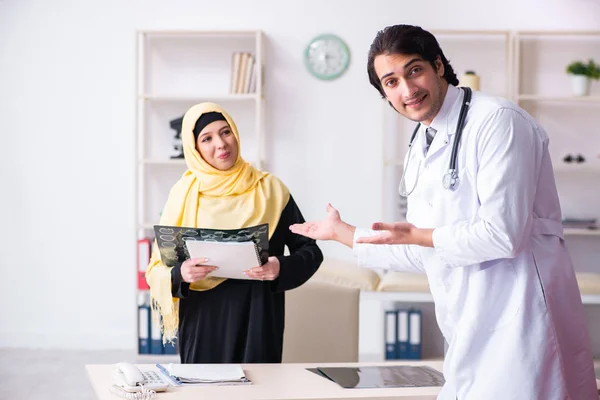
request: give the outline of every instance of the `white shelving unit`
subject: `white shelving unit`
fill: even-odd
[[[135,98],[136,102],[136,201],[135,226],[137,239],[153,238],[153,225],[157,224],[170,189],[186,170],[185,161],[181,158],[175,158],[174,141],[177,132],[170,127],[170,121],[180,118],[191,106],[203,102],[213,102],[219,104],[232,116],[239,130],[243,158],[259,169],[265,169],[264,114],[263,72],[265,63],[264,44],[264,34],[260,31],[152,31],[137,31],[137,77]],[[234,52],[248,52],[254,57],[256,68],[256,90],[252,93],[230,94]]]
[[[516,31],[513,36],[515,54],[514,58],[514,85],[515,101],[535,117],[547,131],[551,141],[550,149],[555,171],[561,174],[581,174],[600,173],[600,131],[597,127],[600,123],[600,84],[593,83],[589,96],[572,96],[570,77],[566,73],[566,66],[571,62],[577,60],[586,61],[591,58],[600,61],[600,31]],[[586,161],[580,164],[562,162],[566,154],[583,155]]]

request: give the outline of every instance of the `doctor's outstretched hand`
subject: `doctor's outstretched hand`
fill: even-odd
[[[386,223],[378,222],[372,225],[372,229],[375,231],[379,231],[382,233],[367,237],[360,237],[356,239],[356,243],[373,244],[389,244],[412,245],[418,245],[428,247],[433,247],[432,235],[433,231],[432,229],[420,229],[407,222]]]
[[[322,220],[314,222],[307,222],[300,224],[294,224],[289,227],[293,233],[308,237],[317,240],[334,240],[351,247],[353,246],[353,238],[355,227],[342,221],[339,212],[331,204],[327,204],[326,210],[327,214],[326,218]]]

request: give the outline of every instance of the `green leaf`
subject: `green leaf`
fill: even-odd
[[[570,74],[577,75],[583,75],[588,77],[588,78],[597,80],[600,79],[600,65],[596,64],[593,59],[589,59],[587,63],[580,61],[574,61],[566,67],[566,72]]]

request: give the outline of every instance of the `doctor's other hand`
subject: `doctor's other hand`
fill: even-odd
[[[379,222],[372,225],[372,229],[376,231],[382,231],[379,234],[368,237],[360,237],[356,239],[356,243],[373,244],[391,244],[414,245],[418,245],[428,247],[433,247],[432,235],[433,229],[420,229],[407,222],[383,223]]]
[[[217,269],[219,267],[202,264],[208,262],[208,259],[204,258],[195,258],[193,259],[189,259],[183,262],[181,266],[181,272],[182,278],[184,282],[191,283],[204,279],[210,273]]]
[[[334,240],[352,247],[355,227],[342,221],[339,212],[331,204],[327,204],[326,210],[327,214],[326,218],[322,220],[314,222],[307,222],[300,224],[294,224],[290,226],[290,230],[296,234],[308,237],[315,240]]]
[[[269,257],[267,262],[261,266],[255,267],[245,271],[246,275],[252,279],[258,280],[269,281],[275,280],[279,275],[280,269],[280,265],[279,261],[277,257]]]

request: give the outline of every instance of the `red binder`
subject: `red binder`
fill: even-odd
[[[151,243],[149,239],[145,238],[146,239],[139,239],[137,243],[137,256],[138,286],[138,290],[148,290],[149,288],[145,276],[148,264],[149,264],[151,255]]]

